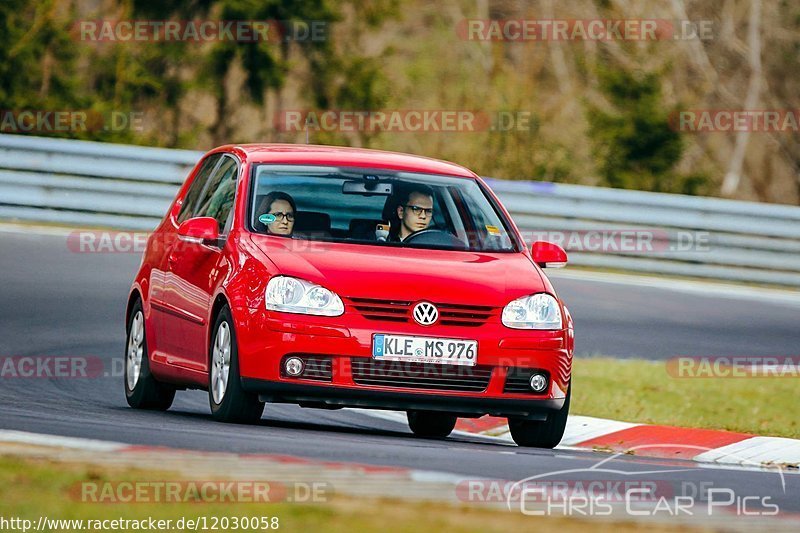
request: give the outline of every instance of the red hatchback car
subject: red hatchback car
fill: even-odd
[[[125,392],[130,407],[168,410],[178,389],[207,389],[213,417],[225,422],[258,422],[267,402],[294,403],[304,407],[331,409],[353,407],[407,411],[409,425],[415,435],[441,438],[450,434],[458,417],[507,416],[513,438],[519,445],[552,448],[562,439],[569,407],[574,339],[572,318],[541,269],[566,264],[566,255],[560,247],[540,241],[528,249],[510,217],[488,186],[474,173],[456,164],[403,154],[339,147],[264,144],[220,147],[206,154],[189,176],[160,225],[150,237],[128,299]]]

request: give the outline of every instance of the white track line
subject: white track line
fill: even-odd
[[[0,233],[27,235],[31,236],[36,235],[57,236],[64,237],[68,236],[78,229],[59,226],[46,226],[10,223],[4,222],[0,222]]]
[[[10,430],[0,430],[0,442],[26,444],[35,445],[103,452],[106,451],[114,451],[129,447],[129,445],[121,443],[91,439],[67,437]]]

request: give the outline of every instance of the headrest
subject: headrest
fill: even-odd
[[[364,219],[356,218],[352,219],[349,225],[349,230],[351,234],[357,231],[367,231],[371,230],[374,231],[377,225],[383,223],[383,220],[373,219]]]
[[[329,214],[320,212],[304,211],[298,211],[295,215],[295,219],[294,232],[301,232],[314,233],[319,232],[330,232],[331,228],[331,219]]]

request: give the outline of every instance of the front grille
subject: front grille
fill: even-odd
[[[403,301],[394,301],[360,298],[350,298],[354,308],[366,318],[372,320],[377,320],[401,322],[407,322],[410,318],[410,308],[411,302]]]
[[[332,361],[330,357],[322,356],[299,354],[288,354],[283,359],[281,363],[281,373],[282,377],[287,377],[293,379],[306,379],[318,381],[332,382]],[[284,361],[290,357],[297,357],[303,360],[304,364],[304,369],[300,376],[289,376],[285,373],[284,366]]]
[[[350,298],[352,306],[367,319],[394,322],[413,322],[412,311],[414,302],[404,301],[372,299],[364,298]],[[456,304],[449,304],[432,302],[437,308],[439,312],[439,319],[438,324],[445,325],[469,327],[477,327],[487,322],[494,311],[494,307]]]
[[[493,311],[493,307],[448,304],[435,304],[439,310],[440,318],[440,323],[444,325],[454,325],[470,327],[474,327],[479,326],[487,322]]]
[[[542,370],[526,368],[510,367],[508,371],[504,388],[505,393],[543,394],[547,391],[541,393],[537,393],[532,390],[529,383],[532,373],[542,373],[546,375],[549,382],[549,374]]]
[[[448,391],[483,392],[487,387],[491,378],[492,367],[484,366],[471,367],[465,366],[445,365],[391,361],[376,361],[372,359],[360,358],[352,358],[351,362],[352,376],[356,384],[419,389]]]

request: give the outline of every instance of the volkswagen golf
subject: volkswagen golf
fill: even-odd
[[[257,423],[267,403],[291,403],[315,409],[365,408],[406,411],[411,432],[420,437],[443,438],[453,431],[458,417],[475,418],[488,415],[508,418],[512,438],[521,446],[553,448],[562,438],[569,409],[574,338],[572,317],[542,270],[567,264],[566,252],[556,245],[541,241],[528,245],[500,201],[481,178],[463,166],[422,157],[374,150],[306,145],[256,144],[218,147],[200,159],[149,240],[129,295],[126,313],[125,395],[131,408],[168,410],[177,390],[207,389],[212,417],[224,422]]]

